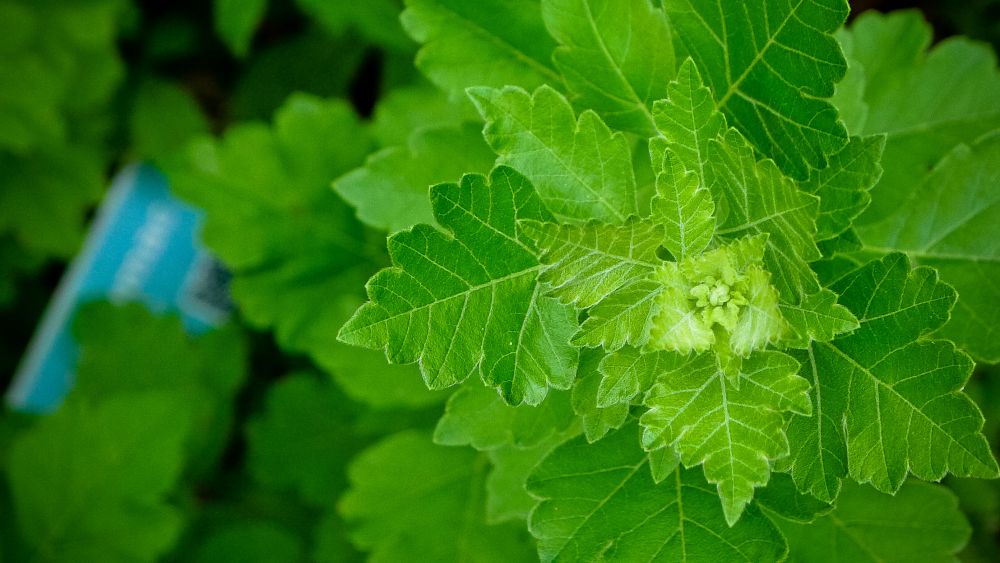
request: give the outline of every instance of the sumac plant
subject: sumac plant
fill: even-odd
[[[494,463],[487,494],[488,516],[517,488],[542,560],[595,561],[949,560],[968,533],[944,490],[921,482],[957,477],[996,478],[999,469],[983,432],[984,416],[964,391],[976,363],[1000,361],[997,327],[1000,265],[1000,155],[998,77],[989,49],[958,38],[929,49],[930,31],[915,13],[864,15],[845,30],[845,1],[560,0],[493,2],[410,0],[401,21],[421,45],[415,64],[432,82],[482,117],[482,137],[496,156],[494,167],[430,186],[425,204],[393,211],[387,247],[392,264],[370,278],[365,302],[339,331],[340,342],[384,351],[390,364],[417,364],[426,387],[437,390],[457,387],[434,434],[439,444],[472,444]],[[380,198],[338,181],[362,219],[379,214]]]

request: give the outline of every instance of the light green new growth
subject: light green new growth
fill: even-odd
[[[769,284],[769,275],[760,265],[764,250],[765,237],[757,236],[677,262],[665,262],[654,277],[665,287],[659,295],[658,312],[653,319],[648,348],[674,351],[683,354],[706,351],[712,346],[722,358],[728,358],[731,353],[742,358],[780,339],[785,330],[785,324],[778,307],[778,292]]]

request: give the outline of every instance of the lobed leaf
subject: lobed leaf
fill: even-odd
[[[572,222],[593,219],[611,223],[620,223],[637,212],[636,191],[629,144],[623,133],[612,131],[593,111],[584,111],[577,120],[568,101],[551,87],[543,86],[531,94],[521,88],[509,87],[498,89],[475,87],[467,91],[486,123],[483,133],[488,143],[499,156],[498,163],[511,166],[530,180],[547,206],[559,220]]]
[[[650,109],[654,101],[663,97],[667,84],[674,72],[674,56],[669,25],[664,13],[647,0],[543,0],[542,13],[547,29],[560,45],[554,52],[553,58],[578,106],[596,111],[611,127],[649,137],[654,131],[653,120]]]
[[[1000,183],[1000,133],[995,132],[968,146],[959,144],[915,187],[903,205],[884,221],[858,229],[866,251],[878,253],[904,251],[915,263],[934,267],[945,281],[955,287],[959,297],[951,319],[939,332],[941,336],[953,339],[976,357],[990,363],[1000,361],[1000,330],[991,314],[1000,302],[1000,287],[996,282],[1000,274],[1000,194],[996,188]]]
[[[648,409],[639,420],[643,428],[642,445],[648,450],[670,447],[677,451],[686,468],[703,464],[706,480],[716,485],[726,519],[730,526],[737,522],[753,496],[754,488],[766,484],[770,475],[770,461],[788,455],[789,447],[783,428],[782,412],[791,411],[807,416],[812,412],[807,393],[809,383],[796,374],[799,364],[792,358],[775,350],[755,353],[743,361],[737,386],[720,370],[712,354],[703,354],[686,361],[676,362],[670,371],[661,372],[643,402]]]
[[[647,220],[631,218],[622,225],[611,225],[595,222],[578,225],[567,225],[526,221],[522,223],[522,231],[533,239],[541,254],[541,261],[545,266],[539,279],[549,286],[548,293],[563,302],[584,309],[592,307],[625,285],[645,278],[662,262],[655,254],[662,241],[662,228]]]
[[[920,561],[930,563],[950,563],[956,560],[956,554],[969,539],[970,529],[953,494],[940,485],[913,482],[905,484],[894,496],[882,494],[868,487],[852,484],[844,487],[833,511],[811,522],[795,522],[782,518],[772,518],[788,541],[791,557],[803,563],[820,563],[832,560],[863,563]]]
[[[348,470],[352,487],[341,500],[339,507],[346,520],[354,525],[350,538],[358,547],[371,553],[371,561],[405,561],[419,552],[421,558],[433,561],[504,562],[522,560],[530,556],[529,547],[516,526],[509,524],[490,526],[485,523],[483,484],[486,477],[486,463],[482,455],[467,449],[435,446],[427,435],[414,431],[405,431],[385,438],[356,457]]]
[[[547,83],[557,87],[562,79],[552,64],[551,57],[556,45],[544,28],[538,0],[406,0],[406,8],[400,17],[404,28],[421,46],[414,63],[433,83],[446,92],[458,95],[471,86],[502,87],[510,84],[532,89]]]
[[[949,342],[925,337],[946,322],[955,299],[954,289],[938,281],[936,273],[928,268],[910,269],[906,256],[895,254],[870,263],[838,281],[832,288],[860,321],[858,330],[829,342],[815,343],[801,355],[803,376],[812,382],[815,393],[813,418],[793,417],[788,429],[792,454],[782,465],[788,468],[799,487],[826,502],[835,499],[842,479],[845,475],[889,493],[897,491],[909,472],[924,480],[940,480],[946,473],[987,478],[998,476],[997,465],[981,432],[983,417],[976,406],[962,391],[973,367],[971,359]]]
[[[847,142],[847,135],[834,107],[828,100],[834,94],[834,85],[842,79],[848,66],[833,33],[845,22],[849,9],[846,0],[762,0],[748,4],[742,0],[722,0],[718,2],[700,2],[696,0],[662,0],[675,34],[676,42],[692,57],[712,90],[716,105],[751,142],[758,151],[773,159],[784,172],[797,179],[806,179],[810,170],[826,168],[828,155],[835,153]]]
[[[727,207],[727,214],[717,227],[717,234],[732,237],[766,233],[768,237],[765,261],[777,287],[785,301],[796,302],[803,296],[819,291],[819,283],[807,264],[822,257],[814,241],[816,229],[815,220],[819,207],[818,198],[798,190],[793,182],[784,176],[771,160],[757,161],[749,144],[737,131],[730,129],[721,139],[709,141],[708,184],[716,200],[724,200]]]
[[[868,224],[884,219],[903,207],[910,195],[915,178],[920,178],[959,143],[970,144],[983,135],[1000,127],[1000,106],[995,102],[1000,95],[1000,73],[995,55],[990,48],[961,37],[945,39],[929,50],[933,38],[931,28],[919,12],[911,10],[882,14],[872,11],[865,12],[837,35],[844,49],[863,77],[862,104],[852,103],[838,107],[846,121],[855,124],[850,133],[856,135],[886,134],[886,143],[881,165],[885,171],[871,192],[872,203],[857,222]]]
[[[432,188],[432,205],[438,223],[450,231],[450,235],[424,224],[391,236],[388,243],[394,266],[377,273],[367,284],[369,299],[341,329],[338,339],[350,344],[385,350],[388,359],[396,364],[418,362],[427,387],[438,390],[461,382],[477,371],[486,383],[497,387],[508,402],[538,404],[544,399],[549,387],[568,389],[576,372],[577,351],[567,343],[577,324],[572,309],[542,295],[536,281],[540,267],[528,238],[521,233],[516,221],[525,219],[544,220],[551,218],[529,182],[510,168],[497,167],[488,179],[475,175],[465,176],[460,184],[442,184]]]
[[[709,191],[701,187],[699,178],[693,173],[685,170],[684,166],[669,148],[665,153],[662,169],[657,175],[655,183],[656,195],[651,203],[653,219],[664,225],[663,246],[679,260],[691,255],[697,255],[707,248],[715,233],[715,204]]]
[[[529,518],[529,529],[538,540],[538,553],[542,561],[590,561],[597,560],[679,562],[712,561],[752,562],[782,560],[786,554],[785,542],[774,526],[753,507],[733,526],[727,526],[716,492],[704,479],[699,471],[678,468],[659,483],[654,481],[648,456],[636,443],[636,425],[629,424],[593,445],[581,437],[559,446],[538,465],[528,481],[529,491],[542,499]]]

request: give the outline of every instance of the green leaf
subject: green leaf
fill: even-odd
[[[434,443],[451,446],[470,445],[478,450],[493,450],[505,446],[524,448],[534,447],[548,438],[554,433],[564,430],[573,421],[568,392],[556,392],[549,394],[541,404],[536,406],[524,405],[510,406],[492,389],[473,382],[456,391],[448,401],[444,415],[438,422],[434,434]]]
[[[302,561],[302,546],[297,538],[289,532],[275,525],[261,522],[234,525],[217,532],[206,540],[199,550],[195,562],[200,563],[296,563]]]
[[[213,5],[215,29],[232,53],[243,58],[248,52],[252,38],[267,10],[268,0],[214,0]]]
[[[677,451],[686,467],[703,464],[707,480],[716,485],[727,523],[734,525],[753,496],[755,487],[766,484],[770,475],[770,461],[788,455],[789,447],[783,428],[782,413],[790,411],[808,416],[812,411],[808,396],[808,382],[796,374],[799,364],[792,358],[777,351],[756,352],[743,361],[737,387],[719,369],[712,354],[704,354],[687,361],[676,362],[671,370],[659,373],[655,384],[645,397],[644,404],[649,409],[640,419],[643,430],[642,444],[648,450],[670,447]]]
[[[841,478],[848,474],[860,483],[871,482],[879,491],[896,492],[909,472],[924,480],[939,480],[948,472],[961,476],[998,477],[997,465],[981,432],[983,417],[973,402],[962,391],[973,367],[971,359],[948,341],[926,339],[926,335],[946,322],[955,299],[954,289],[938,281],[936,272],[928,267],[911,270],[905,256],[898,253],[870,263],[838,281],[832,289],[840,294],[840,302],[854,313],[861,323],[857,331],[828,343],[815,343],[801,355],[802,375],[814,385],[814,417],[793,417],[787,431],[793,450],[785,463],[800,488],[827,502],[836,498]]]
[[[562,73],[577,107],[595,110],[611,127],[649,137],[654,133],[653,119],[650,110],[652,103],[661,98],[674,71],[674,58],[669,27],[665,14],[647,0],[543,0],[542,13],[547,29],[560,45],[553,56],[556,65]]]
[[[601,361],[599,367],[602,378],[597,391],[597,406],[604,408],[619,404],[627,405],[642,393],[646,392],[654,383],[659,374],[672,371],[688,360],[684,355],[669,353],[644,353],[636,348],[626,347],[605,356]]]
[[[593,219],[607,222],[620,223],[637,212],[635,185],[629,142],[622,133],[611,131],[594,111],[584,111],[577,120],[569,103],[563,96],[548,86],[543,86],[531,94],[520,88],[508,87],[496,89],[478,87],[469,89],[468,94],[486,122],[484,137],[499,157],[498,164],[509,165],[531,180],[543,201],[558,219],[572,222]]]
[[[766,487],[759,490],[755,496],[756,505],[761,508],[774,520],[773,515],[798,523],[809,523],[830,512],[834,507],[830,504],[803,493],[798,490],[791,476],[785,473],[773,473]]]
[[[602,347],[609,351],[616,350],[626,345],[641,346],[649,341],[658,309],[658,300],[664,287],[656,280],[644,279],[623,286],[588,311],[588,317],[572,340],[573,344],[581,346]]]
[[[826,168],[826,155],[836,153],[847,141],[847,135],[829,98],[834,94],[834,86],[845,75],[847,64],[833,33],[843,24],[849,10],[846,0],[765,0],[747,5],[741,0],[727,0],[711,3],[694,0],[662,0],[678,42],[695,61],[713,92],[716,104],[761,153],[775,160],[784,172],[798,179],[806,179],[810,170]]]
[[[887,134],[887,140],[881,164],[885,170],[881,179],[871,192],[872,204],[858,220],[867,224],[883,219],[902,209],[911,194],[915,178],[920,178],[956,145],[962,143],[970,144],[981,135],[1000,127],[1000,78],[995,55],[989,47],[960,37],[945,39],[930,50],[932,30],[918,11],[901,11],[885,15],[870,10],[858,17],[839,37],[849,57],[862,68],[865,82],[863,98],[865,114],[858,116],[858,104],[839,108],[848,122],[861,122],[850,131],[856,135]]]
[[[837,295],[825,288],[818,292],[805,297],[799,305],[784,303],[778,305],[782,316],[787,322],[791,334],[786,334],[782,342],[787,346],[797,348],[806,348],[811,341],[829,342],[838,335],[855,330],[859,326],[858,319],[845,307],[837,303]]]
[[[447,92],[458,95],[471,86],[501,87],[513,84],[530,90],[547,83],[557,87],[562,79],[552,66],[551,55],[556,45],[545,30],[538,0],[406,0],[407,7],[401,17],[404,28],[422,46],[415,61],[416,66],[436,85]]]
[[[529,556],[527,543],[515,525],[485,525],[483,487],[487,466],[484,456],[465,448],[450,448],[433,445],[429,436],[412,430],[388,437],[362,453],[352,462],[349,472],[352,487],[340,502],[340,511],[352,526],[351,539],[359,548],[371,552],[370,560],[377,562],[405,561],[417,554],[425,561],[505,562],[524,560]]]
[[[338,338],[347,343],[385,350],[390,361],[400,363],[420,362],[421,372],[429,388],[438,389],[459,383],[478,371],[486,383],[497,387],[509,403],[539,404],[549,388],[568,389],[576,372],[577,352],[567,343],[577,324],[572,309],[541,295],[536,279],[540,268],[529,240],[516,228],[518,219],[551,219],[529,182],[511,169],[498,166],[488,179],[475,175],[465,176],[460,184],[444,184],[432,188],[432,203],[438,223],[450,231],[450,235],[423,224],[391,236],[388,243],[395,267],[380,271],[367,284],[370,302],[361,307],[341,330]]]
[[[495,156],[485,144],[477,126],[469,125],[464,127],[423,129],[412,135],[408,145],[389,147],[369,156],[364,166],[342,176],[334,182],[334,189],[349,203],[357,209],[358,218],[367,225],[390,232],[398,231],[420,223],[433,222],[429,193],[430,186],[438,183],[457,180],[465,173],[487,173],[492,166]]]
[[[654,165],[658,166],[662,161],[663,145],[669,146],[686,170],[694,172],[702,186],[706,186],[708,175],[708,141],[721,137],[726,129],[726,118],[716,109],[711,92],[703,83],[697,67],[689,57],[681,66],[675,79],[668,86],[666,99],[655,102],[653,112],[656,129],[663,136],[663,140],[652,139],[650,146]]]
[[[637,446],[637,426],[630,424],[594,444],[588,444],[582,436],[559,446],[535,469],[529,481],[529,491],[543,500],[530,515],[529,528],[537,540],[541,561],[565,560],[570,561],[666,561],[679,562],[712,561],[753,562],[782,560],[786,552],[784,542],[776,528],[752,506],[733,527],[727,526],[715,491],[696,470],[678,469],[659,484],[654,482],[646,453]]]
[[[885,143],[885,136],[874,135],[867,137],[851,137],[847,145],[839,152],[830,156],[829,166],[822,170],[812,172],[808,180],[799,185],[801,189],[820,198],[820,209],[817,221],[816,240],[825,240],[835,237],[848,229],[856,217],[867,208],[871,200],[868,192],[881,176],[882,168],[879,164]]]
[[[664,236],[663,245],[679,260],[691,255],[698,255],[710,244],[715,232],[715,205],[709,191],[701,187],[699,178],[692,172],[686,171],[683,163],[672,151],[668,150],[664,153],[662,169],[656,176],[656,195],[651,203],[654,220],[664,225]]]
[[[862,563],[919,561],[929,563],[950,563],[957,560],[955,556],[969,538],[970,529],[953,494],[939,485],[912,482],[905,484],[893,497],[854,483],[844,487],[832,512],[810,523],[801,523],[781,518],[772,518],[788,541],[792,560],[803,563],[821,563],[833,560]]]
[[[936,268],[944,281],[954,286],[960,296],[951,318],[938,334],[954,340],[977,358],[992,363],[1000,361],[1000,332],[993,314],[1000,300],[1000,287],[996,282],[1000,274],[1000,196],[996,187],[1000,182],[1000,133],[994,132],[970,146],[960,145],[953,150],[915,187],[910,187],[911,196],[885,221],[858,230],[867,251],[881,253],[899,251],[907,253],[914,262]]]
[[[663,239],[663,229],[647,220],[632,218],[622,225],[610,225],[594,222],[578,225],[565,225],[526,221],[522,223],[523,232],[531,237],[542,254],[541,260],[545,267],[539,279],[548,285],[547,292],[563,302],[584,309],[592,307],[627,284],[648,277],[662,261],[655,254]]]
[[[594,442],[604,437],[608,432],[619,428],[625,423],[629,413],[629,406],[628,402],[615,403],[605,406],[598,405],[599,394],[604,377],[599,368],[603,364],[605,356],[600,350],[588,349],[582,352],[576,383],[573,388],[571,398],[574,412],[581,418],[585,435],[589,442]]]
[[[276,489],[294,491],[304,500],[318,506],[327,506],[346,486],[345,467],[352,454],[360,448],[359,439],[352,434],[353,418],[353,407],[332,383],[304,374],[285,377],[269,389],[264,412],[249,422],[246,430],[248,445],[248,469],[256,481]]]
[[[807,264],[822,257],[813,239],[816,231],[815,220],[819,207],[819,199],[801,191],[769,160],[757,161],[749,144],[737,131],[730,129],[722,139],[709,141],[708,184],[717,202],[724,199],[728,213],[719,223],[716,233],[728,237],[737,237],[755,234],[768,234],[765,263],[774,277],[774,282],[786,302],[798,302],[801,297],[819,291],[819,283]]]
[[[122,394],[96,403],[85,400],[71,401],[13,442],[8,459],[8,475],[21,536],[30,547],[32,560],[47,561],[101,562],[110,560],[153,561],[165,552],[177,538],[184,524],[179,510],[168,503],[166,498],[179,478],[183,465],[183,451],[192,422],[185,401],[178,395],[160,392]]]

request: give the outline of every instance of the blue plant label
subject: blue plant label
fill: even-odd
[[[203,215],[199,210],[180,201],[171,194],[165,177],[150,164],[133,164],[117,175],[98,212],[79,255],[75,258],[58,286],[28,347],[6,396],[7,403],[13,409],[30,412],[45,412],[57,407],[72,384],[78,350],[72,334],[73,315],[80,304],[91,301],[142,302],[155,313],[173,313],[179,315],[189,333],[199,333],[225,322],[230,315],[231,305],[228,296],[228,271],[200,244],[199,235]]]

